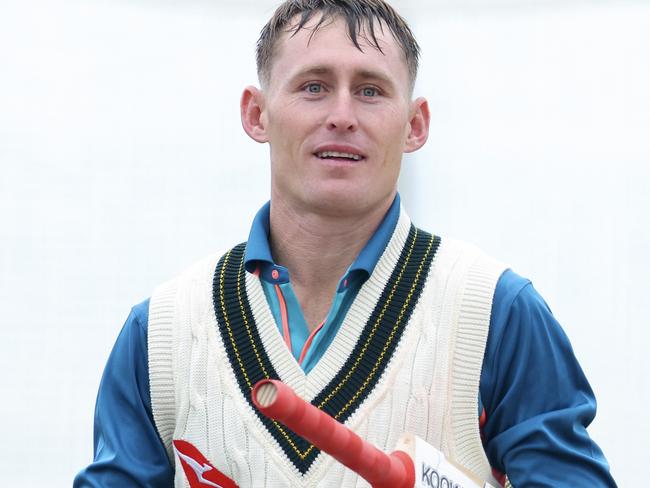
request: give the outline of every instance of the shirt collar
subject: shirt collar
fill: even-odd
[[[257,213],[252,224],[246,248],[244,265],[246,270],[251,273],[258,272],[265,281],[279,284],[289,282],[289,276],[287,268],[274,264],[269,244],[270,216],[270,202],[267,202]],[[341,284],[348,276],[357,275],[364,281],[370,276],[389,241],[396,226],[400,213],[400,197],[398,193],[392,204],[374,233],[363,248],[342,279]]]
[[[400,215],[400,196],[397,194],[391,206],[384,216],[381,222],[373,234],[350,267],[348,272],[357,271],[364,272],[366,280],[371,274],[379,259],[383,253],[393,233]]]
[[[254,218],[249,235],[246,247],[244,265],[246,270],[251,273],[258,273],[261,278],[270,283],[275,283],[280,284],[289,282],[289,277],[288,270],[284,267],[275,264],[272,257],[269,241],[270,219],[270,200],[259,210]]]

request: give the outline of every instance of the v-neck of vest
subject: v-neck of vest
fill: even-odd
[[[385,250],[368,280],[363,284],[345,317],[338,332],[324,355],[309,373],[305,374],[285,344],[278,330],[258,277],[244,270],[245,243],[237,246],[222,257],[215,271],[213,287],[213,299],[218,331],[241,393],[250,405],[250,391],[255,383],[264,378],[280,379],[295,390],[297,394],[342,422],[346,421],[370,395],[385,370],[401,338],[424,285],[440,239],[414,227],[402,209],[397,225]],[[308,471],[320,451],[278,424],[270,421],[257,412],[266,429],[278,442],[289,459],[303,475]]]
[[[402,212],[384,253],[380,258],[374,271],[362,286],[349,308],[335,336],[326,351],[309,373],[305,373],[288,348],[279,331],[258,277],[247,273],[246,286],[249,302],[265,349],[269,352],[276,370],[283,382],[290,386],[303,398],[309,401],[313,400],[333,379],[341,370],[358,342],[372,312],[376,306],[405,245],[411,225],[408,216]]]

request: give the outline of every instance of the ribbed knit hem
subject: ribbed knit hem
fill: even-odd
[[[461,296],[458,306],[458,319],[452,368],[451,417],[455,449],[459,455],[458,462],[475,473],[481,474],[485,480],[493,478],[480,439],[477,402],[482,365],[489,328],[493,295],[496,284],[505,266],[490,258],[479,254],[468,270],[464,289],[460,290]]]
[[[148,358],[150,390],[157,393],[151,395],[153,417],[160,437],[172,462],[174,457],[172,443],[176,417],[175,412],[175,399],[173,353],[173,331],[172,327],[174,316],[177,288],[177,280],[165,283],[156,289],[150,300],[148,330]]]

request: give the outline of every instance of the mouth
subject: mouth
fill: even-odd
[[[320,159],[327,160],[342,161],[353,162],[357,162],[366,158],[363,155],[355,153],[350,152],[332,151],[321,151],[313,154]]]

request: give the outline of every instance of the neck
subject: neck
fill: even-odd
[[[376,230],[393,201],[394,195],[364,214],[348,214],[334,215],[330,213],[325,214],[312,211],[300,211],[278,198],[272,199],[270,214],[270,244],[274,261],[288,269],[290,273],[292,285],[310,328],[314,327],[324,319],[328,311],[339,280],[358,255],[365,244]]]

